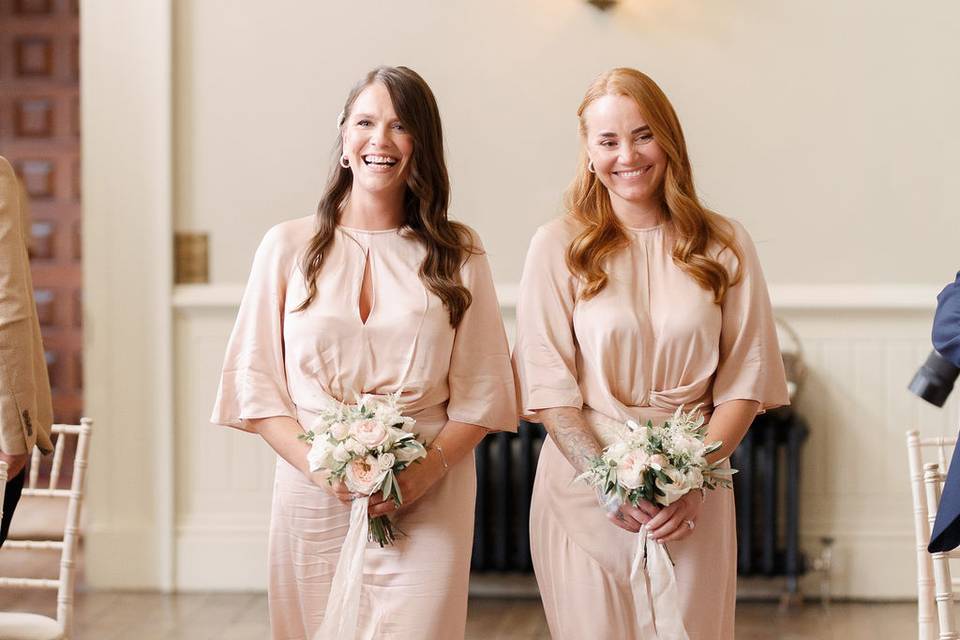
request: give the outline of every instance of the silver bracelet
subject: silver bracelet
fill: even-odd
[[[436,444],[431,443],[430,447],[438,451],[443,467],[445,472],[449,470],[449,467],[444,453],[442,447]]]

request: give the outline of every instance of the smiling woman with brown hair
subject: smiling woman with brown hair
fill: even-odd
[[[740,224],[703,208],[696,195],[682,130],[670,103],[654,81],[637,70],[619,68],[603,74],[590,86],[578,111],[583,152],[580,169],[568,195],[568,214],[541,227],[531,242],[522,279],[518,307],[518,334],[514,357],[522,412],[543,421],[550,436],[543,446],[537,470],[530,520],[533,561],[551,633],[556,640],[588,638],[642,638],[642,621],[653,619],[649,606],[629,582],[640,527],[645,524],[655,539],[668,543],[674,562],[684,624],[691,639],[733,640],[736,555],[732,491],[694,492],[662,509],[650,503],[601,507],[591,487],[575,479],[605,447],[622,437],[626,419],[662,421],[680,407],[701,404],[709,425],[708,440],[724,442],[711,461],[727,456],[737,446],[757,411],[787,403],[787,392],[768,295],[753,243]]]
[[[278,454],[270,535],[270,617],[274,639],[311,639],[322,621],[340,551],[349,525],[351,495],[342,483],[329,483],[325,472],[311,472],[306,460],[309,446],[297,437],[318,424],[318,413],[330,402],[353,402],[359,394],[385,395],[400,392],[403,413],[416,419],[416,431],[428,444],[428,456],[397,475],[404,502],[400,510],[378,495],[370,498],[369,515],[391,515],[404,535],[393,546],[366,548],[357,638],[463,638],[465,623],[476,483],[472,449],[489,430],[515,430],[517,424],[508,348],[487,258],[475,233],[447,218],[449,190],[439,113],[432,92],[420,76],[406,67],[381,67],[370,72],[350,93],[338,122],[338,160],[315,216],[285,222],[271,229],[260,244],[226,356],[213,422],[259,433]]]

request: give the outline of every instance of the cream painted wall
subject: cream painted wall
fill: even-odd
[[[959,266],[960,213],[952,196],[958,187],[960,86],[950,80],[960,60],[954,37],[960,27],[960,5],[943,0],[915,4],[891,1],[798,2],[785,0],[622,0],[620,7],[604,15],[580,0],[426,0],[350,2],[175,0],[174,55],[176,226],[212,232],[212,276],[215,282],[243,281],[259,236],[274,222],[312,212],[322,188],[335,135],[334,122],[348,88],[368,69],[380,63],[412,65],[432,84],[443,112],[454,192],[454,215],[477,228],[488,245],[498,282],[518,281],[528,239],[538,225],[558,213],[561,193],[571,175],[577,151],[574,112],[587,84],[600,71],[615,65],[635,66],[650,73],[670,95],[684,123],[702,196],[713,208],[742,220],[756,239],[769,280],[774,283],[943,283]]]

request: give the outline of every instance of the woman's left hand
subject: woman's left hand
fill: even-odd
[[[435,455],[429,455],[418,463],[414,462],[395,476],[400,487],[403,503],[400,508],[406,508],[427,493],[431,487],[443,477],[445,470],[440,460]],[[382,492],[378,492],[370,496],[368,514],[370,518],[393,513],[399,509],[392,497],[384,501]]]
[[[647,528],[654,540],[661,542],[681,540],[692,534],[702,505],[702,490],[696,490],[690,492],[669,506],[662,508],[658,514],[648,523]]]

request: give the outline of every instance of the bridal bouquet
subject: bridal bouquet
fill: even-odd
[[[681,407],[658,427],[650,420],[643,426],[632,420],[626,421],[627,431],[623,439],[608,446],[578,478],[594,485],[606,506],[629,503],[635,506],[643,499],[664,507],[672,504],[692,490],[732,486],[733,469],[720,467],[721,462],[707,463],[706,456],[720,448],[721,442],[705,443],[707,427],[698,406],[686,413]],[[640,634],[637,640],[688,640],[679,607],[679,598],[673,566],[665,546],[648,538],[645,524],[641,529],[631,568],[630,578]]]
[[[707,427],[698,406],[688,412],[683,412],[682,407],[660,425],[655,427],[651,420],[642,426],[632,419],[626,422],[628,432],[625,438],[605,448],[600,457],[593,460],[591,467],[578,477],[594,485],[604,496],[635,505],[643,499],[665,507],[672,504],[692,490],[732,486],[731,477],[735,470],[721,467],[722,461],[710,464],[705,457],[720,448],[721,442],[705,443]]]
[[[415,420],[400,414],[399,392],[381,398],[368,395],[361,396],[355,404],[339,404],[328,408],[320,413],[320,427],[300,437],[312,445],[307,457],[310,471],[328,470],[330,481],[342,481],[353,492],[367,497],[381,491],[385,500],[392,498],[399,507],[403,499],[395,474],[427,455],[425,447],[413,432]],[[386,515],[368,519],[369,539],[378,543],[382,547],[393,543],[397,537],[394,525]]]
[[[382,547],[393,543],[398,536],[394,525],[386,515],[370,519],[368,514],[369,496],[381,491],[385,500],[392,498],[399,507],[403,500],[396,474],[427,455],[426,448],[412,431],[416,420],[401,415],[399,392],[381,397],[363,395],[353,404],[334,404],[319,413],[320,425],[300,437],[311,444],[307,457],[310,471],[329,470],[329,482],[340,480],[353,492],[361,496],[352,502],[349,527],[342,544],[322,623],[312,640],[340,640],[354,637],[357,629],[362,585],[365,548],[369,539]]]

